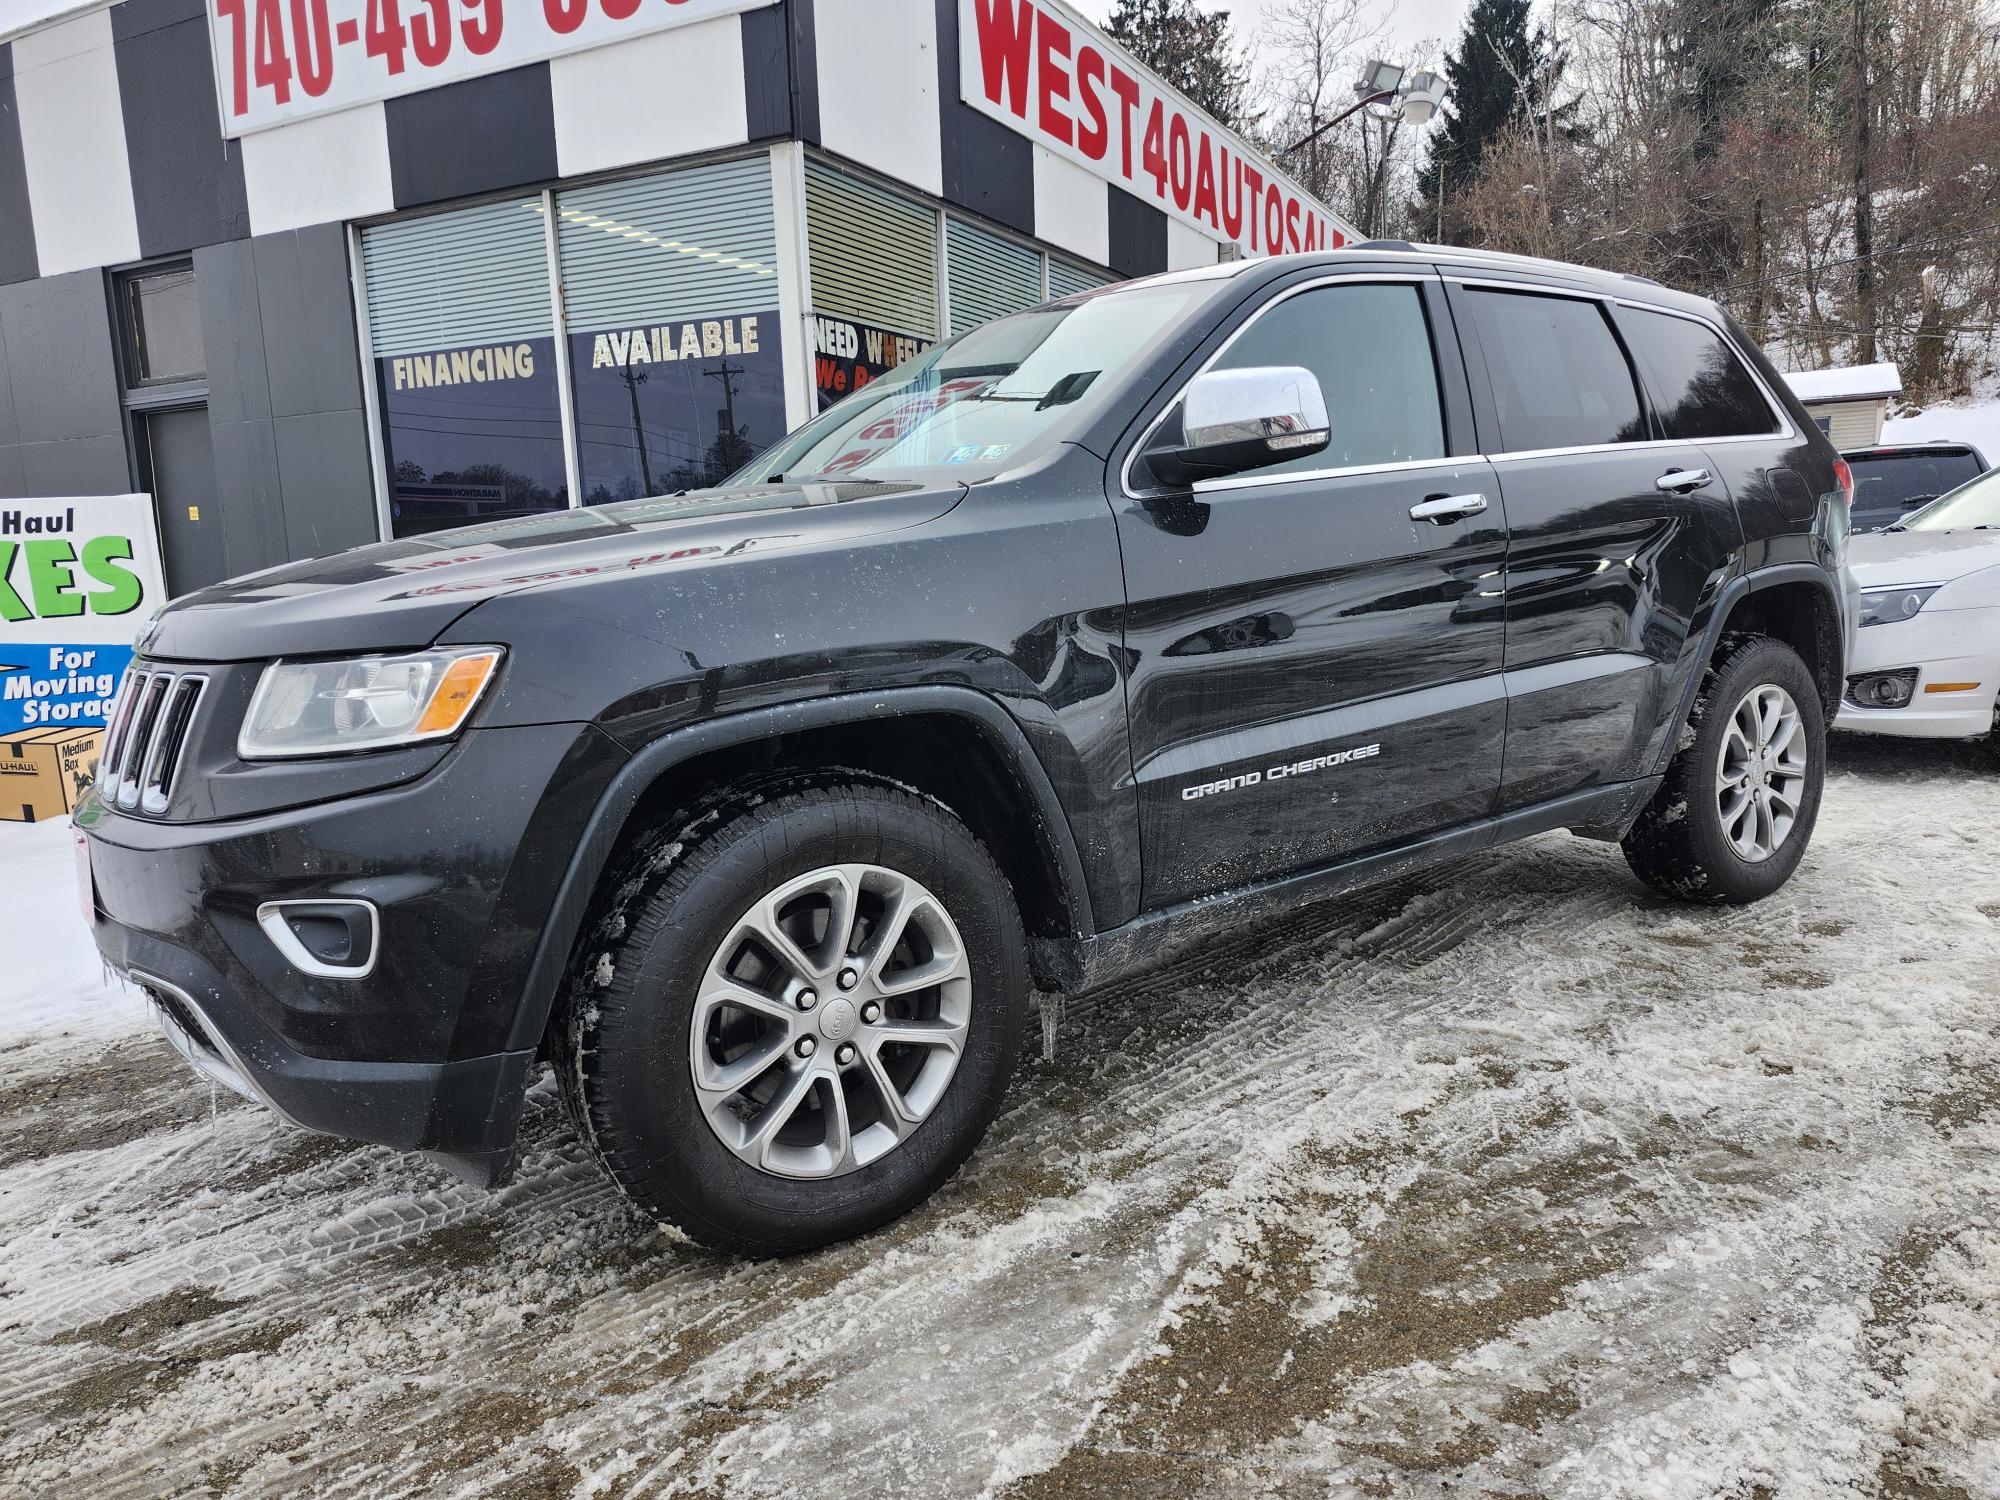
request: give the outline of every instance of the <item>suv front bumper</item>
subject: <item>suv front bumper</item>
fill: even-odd
[[[559,725],[471,731],[429,775],[402,786],[254,819],[174,824],[120,813],[87,796],[74,821],[87,842],[93,934],[106,961],[143,991],[169,1041],[197,1071],[308,1129],[393,1147],[436,1153],[462,1175],[488,1182],[504,1177],[539,1040],[540,1006],[524,1006],[528,974],[587,813],[624,755],[594,728]],[[379,912],[378,950],[368,973],[349,978],[303,972],[257,922],[259,907],[283,899],[367,901]]]

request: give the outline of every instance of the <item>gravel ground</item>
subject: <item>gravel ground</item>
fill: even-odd
[[[1310,912],[1155,979],[1069,1005],[1052,1059],[1025,1058],[1006,1112],[970,1168],[915,1217],[867,1240],[774,1265],[696,1251],[627,1211],[582,1156],[545,1082],[532,1097],[523,1172],[497,1196],[452,1185],[421,1162],[294,1131],[199,1084],[108,1000],[0,1042],[0,1492],[27,1495],[976,1495],[1995,1496],[2000,1473],[2000,758],[1984,749],[1841,742],[1813,857],[1786,892],[1752,911],[1667,906],[1631,881],[1615,848],[1553,836]]]

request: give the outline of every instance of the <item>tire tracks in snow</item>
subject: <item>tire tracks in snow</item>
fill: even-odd
[[[864,1241],[774,1265],[724,1261],[637,1221],[587,1165],[544,1087],[531,1100],[522,1176],[499,1196],[448,1185],[423,1163],[298,1134],[247,1108],[207,1117],[205,1089],[132,1136],[0,1167],[0,1490],[142,1495],[219,1488],[235,1493],[811,1493],[826,1486],[925,1496],[1142,1480],[1156,1493],[1242,1493],[1333,1484],[1594,1494],[1713,1494],[1794,1453],[1810,1493],[1889,1472],[1978,1479],[1979,1421],[1941,1392],[1981,1358],[1975,1295],[1993,1262],[1969,1221],[1993,1210],[1995,1030],[1975,977],[1999,958],[2000,806],[1991,790],[1940,777],[1902,779],[1882,811],[1883,775],[1836,777],[1815,858],[1788,892],[1752,912],[1689,912],[1646,897],[1607,847],[1545,839],[1320,907],[1068,1008],[1054,1062],[1025,1061],[1008,1110],[960,1178],[910,1219]],[[11,1089],[78,1068],[77,1052],[40,1046],[0,1056]],[[1662,1481],[1662,1434],[1703,1433]],[[1867,1433],[1846,1445],[1774,1442],[1786,1421],[1802,1434]],[[152,1089],[171,1099],[179,1065],[162,1048]],[[1878,1317],[1869,1298],[1884,1278],[1907,1293]],[[115,1090],[79,1106],[115,1118]]]

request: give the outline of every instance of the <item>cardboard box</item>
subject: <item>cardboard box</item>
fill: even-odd
[[[46,728],[26,731],[0,739],[0,820],[33,822],[70,813],[96,778],[102,728]]]

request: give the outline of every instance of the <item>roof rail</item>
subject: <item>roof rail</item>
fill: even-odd
[[[1380,250],[1412,253],[1416,253],[1417,247],[1411,242],[1401,239],[1372,239],[1367,241],[1342,247],[1353,250]]]

